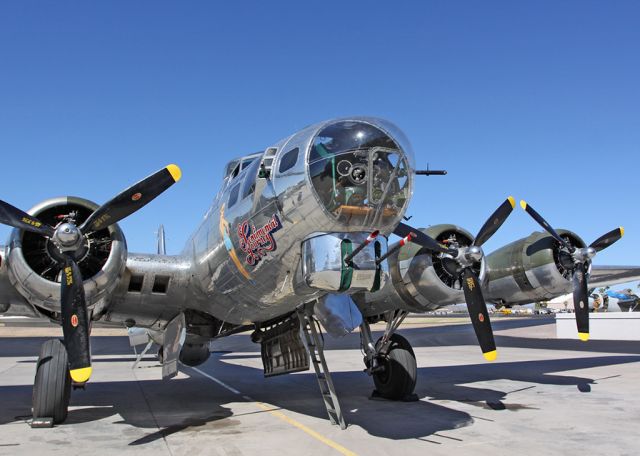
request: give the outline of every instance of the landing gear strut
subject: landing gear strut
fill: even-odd
[[[32,427],[42,426],[46,427],[64,422],[67,417],[71,386],[71,381],[68,358],[66,348],[60,340],[53,339],[47,341],[42,345],[37,365],[32,398],[33,416]]]
[[[363,321],[361,328],[362,346],[365,353],[364,361],[367,368],[366,372],[373,377],[376,389],[371,396],[394,400],[403,400],[408,401],[417,400],[414,390],[417,377],[417,368],[415,355],[410,344],[406,339],[395,332],[406,316],[406,311],[398,310],[385,313],[387,325],[383,335],[374,345],[372,337],[371,330],[367,321]]]

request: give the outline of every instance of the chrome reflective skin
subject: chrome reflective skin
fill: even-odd
[[[391,123],[378,119],[358,117],[328,121],[310,126],[268,148],[260,160],[256,160],[236,175],[227,174],[222,189],[200,227],[188,242],[184,255],[192,256],[194,284],[206,305],[207,312],[225,321],[241,324],[267,320],[293,310],[302,303],[314,300],[327,292],[310,286],[303,273],[302,241],[327,233],[344,233],[354,243],[360,242],[371,232],[377,229],[384,235],[389,235],[403,216],[412,195],[413,183],[413,154],[406,138]],[[319,133],[333,126],[338,129],[346,123],[352,128],[360,126],[364,129],[375,132],[394,144],[395,164],[402,162],[407,174],[403,191],[406,199],[395,212],[393,217],[371,217],[359,224],[347,225],[325,208],[318,198],[318,192],[311,179],[310,160],[312,149]],[[299,156],[293,165],[281,166],[283,156],[297,148]],[[364,289],[356,286],[357,278],[353,288],[343,292],[350,293]],[[270,172],[267,179],[259,176],[267,167]],[[368,157],[377,152],[364,148]],[[386,251],[386,242],[381,242],[382,249]],[[369,283],[370,277],[363,278],[364,282]],[[367,162],[369,170],[374,165]]]
[[[375,260],[386,253],[387,247],[386,238],[380,237],[367,245],[353,257],[352,262],[358,268],[350,270],[343,260],[346,246],[351,251],[353,245],[364,245],[369,233],[329,233],[315,236],[302,242],[302,274],[307,285],[312,288],[329,291],[341,291],[345,287],[352,291],[377,291],[386,283],[388,276],[388,267],[385,261],[378,267]],[[346,279],[349,283],[345,284]]]

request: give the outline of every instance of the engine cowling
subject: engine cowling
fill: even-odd
[[[543,232],[534,232],[529,236],[516,241],[505,246],[486,256],[487,274],[487,283],[485,289],[485,297],[487,301],[500,305],[511,305],[522,304],[551,299],[560,295],[572,292],[571,273],[572,260],[570,255],[561,249],[560,244],[548,234]],[[587,246],[583,240],[573,232],[566,230],[556,230],[572,246],[579,248]],[[590,261],[587,267],[590,271]]]
[[[7,261],[9,280],[19,293],[46,315],[53,317],[60,312],[60,288],[61,266],[56,260],[60,258],[60,252],[50,240],[37,234],[14,229],[11,235]],[[115,288],[125,269],[127,256],[126,241],[120,228],[115,224],[108,228],[94,233],[84,239],[83,252],[78,264],[83,275],[87,307],[98,314],[107,303],[106,299]],[[33,207],[29,212],[51,226],[56,226],[63,216],[75,211],[78,224],[82,222],[99,206],[88,200],[76,197],[60,197],[47,200]]]
[[[373,315],[399,307],[412,312],[425,312],[450,304],[465,302],[461,284],[455,271],[456,266],[453,260],[444,258],[439,254],[434,254],[414,243],[409,243],[388,258],[391,279],[380,292],[354,297],[366,315]],[[474,239],[473,235],[466,230],[456,225],[442,224],[419,230],[441,243],[453,246],[470,246]],[[472,266],[482,282],[484,275],[484,260]]]

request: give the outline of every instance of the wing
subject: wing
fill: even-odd
[[[589,280],[589,288],[595,288],[640,280],[640,266],[593,266],[590,273]]]

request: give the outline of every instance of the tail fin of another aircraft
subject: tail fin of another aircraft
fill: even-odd
[[[165,233],[163,225],[160,225],[157,234],[157,254],[162,255],[166,255]]]

